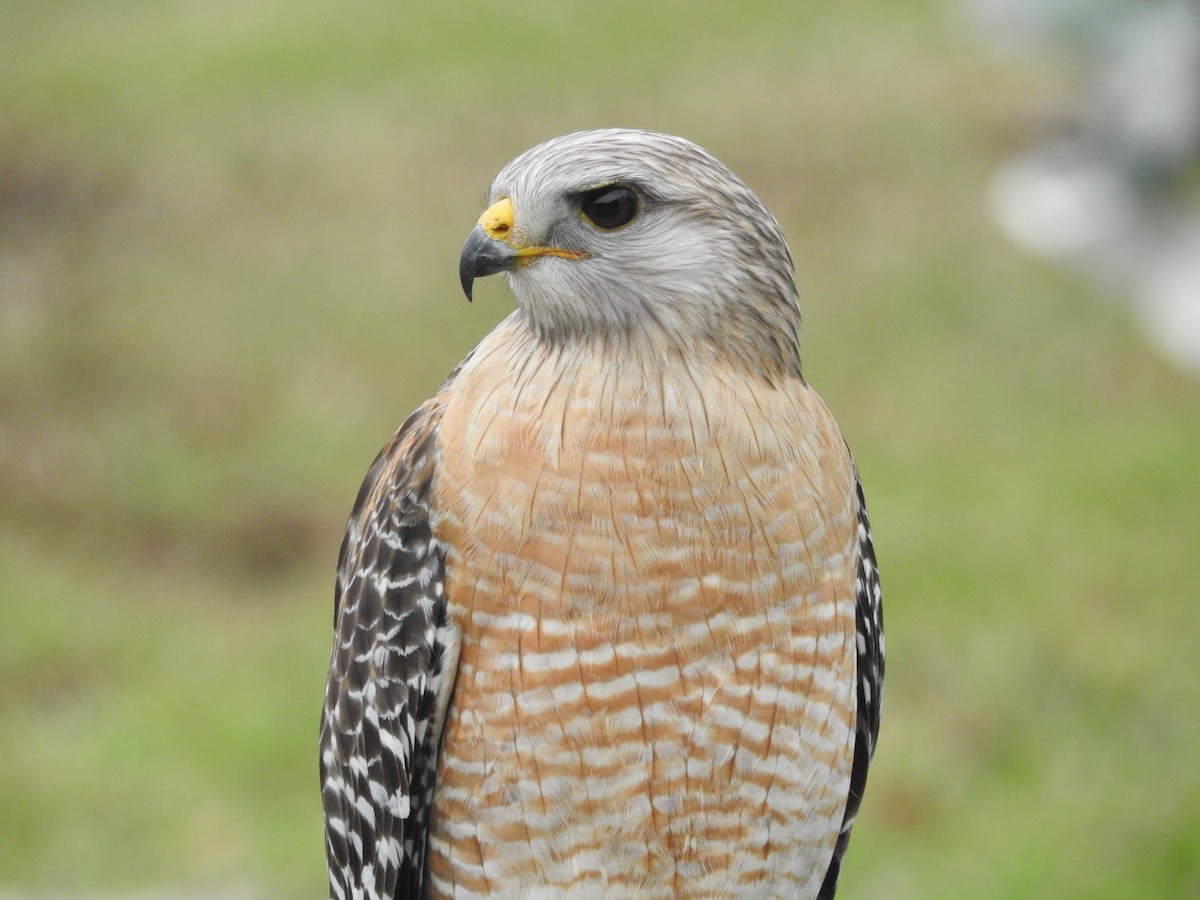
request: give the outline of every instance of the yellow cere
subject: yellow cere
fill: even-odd
[[[505,197],[501,199],[487,209],[479,218],[478,223],[490,238],[498,240],[505,240],[514,226],[514,208],[510,198]]]

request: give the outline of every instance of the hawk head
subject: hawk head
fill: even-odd
[[[799,314],[791,255],[778,223],[754,193],[738,177],[705,150],[682,138],[639,130],[605,129],[572,134],[543,143],[518,156],[499,173],[490,190],[488,207],[469,236],[460,259],[461,282],[469,299],[475,278],[503,271],[522,311],[541,339],[553,341],[616,336],[629,343],[718,353],[767,370],[799,373]]]

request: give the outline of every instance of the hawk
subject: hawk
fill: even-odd
[[[573,134],[534,147],[502,169],[461,255],[460,274],[468,299],[475,278],[503,271],[518,304],[393,436],[368,471],[350,517],[338,563],[333,648],[320,733],[320,764],[332,898],[452,897],[832,897],[879,728],[884,649],[878,576],[859,474],[835,421],[801,372],[793,262],[779,225],[752,191],[709,153],[680,137],[612,128]]]

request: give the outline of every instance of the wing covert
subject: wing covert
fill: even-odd
[[[382,450],[365,478],[349,520],[339,559],[335,597],[334,641],[321,725],[320,762],[331,898],[418,897],[422,881],[427,828],[440,734],[457,666],[458,639],[449,622],[444,592],[445,554],[432,532],[430,507],[440,407],[432,401],[414,412]]]
[[[871,530],[864,493],[856,466],[854,472],[857,507],[857,533],[858,559],[854,586],[856,621],[856,714],[855,743],[849,793],[843,821],[830,865],[818,896],[818,900],[831,900],[835,896],[842,861],[849,842],[850,833],[863,798],[869,765],[874,752],[880,721],[885,658],[880,580],[873,547]]]

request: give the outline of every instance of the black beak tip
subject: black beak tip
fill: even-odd
[[[515,252],[501,241],[491,239],[480,226],[476,226],[467,239],[460,257],[459,275],[461,284],[468,301],[473,300],[473,283],[476,278],[483,277],[510,269],[516,257]]]
[[[462,288],[469,302],[473,300],[473,283],[476,277],[477,263],[477,255],[472,251],[471,242],[469,241],[460,258],[459,275]]]

